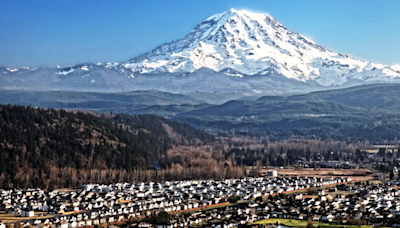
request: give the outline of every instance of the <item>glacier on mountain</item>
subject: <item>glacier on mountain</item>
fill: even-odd
[[[126,67],[140,73],[160,73],[164,72],[175,73],[193,72],[203,67],[209,68],[217,72],[229,68],[236,70],[241,74],[250,75],[261,74],[272,69],[286,77],[295,79],[302,82],[315,81],[323,86],[342,85],[351,80],[357,79],[365,82],[386,81],[391,81],[400,79],[400,73],[392,68],[384,65],[372,63],[354,58],[350,55],[335,53],[317,44],[311,40],[300,34],[292,32],[268,14],[253,13],[248,11],[231,9],[229,11],[212,16],[200,23],[184,38],[162,45],[151,51],[122,63]]]

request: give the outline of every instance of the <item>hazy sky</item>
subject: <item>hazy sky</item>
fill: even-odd
[[[87,62],[110,61],[123,61],[148,51],[160,45],[183,37],[198,23],[214,14],[226,11],[231,8],[268,13],[292,31],[300,33],[333,51],[350,54],[364,60],[391,65],[400,63],[400,0],[335,0],[330,1],[314,0],[279,0],[275,1],[261,0],[256,1],[220,0],[206,0],[202,1],[186,0],[132,0],[128,1],[120,0],[111,1],[95,0],[49,0],[45,1],[37,0],[0,0],[0,66],[15,68],[25,66],[31,67],[74,64]]]

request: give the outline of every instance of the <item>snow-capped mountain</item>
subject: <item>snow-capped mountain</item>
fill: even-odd
[[[103,92],[118,92],[138,90],[158,90],[175,93],[205,92],[210,93],[231,93],[260,96],[265,95],[288,95],[376,82],[400,82],[400,65],[390,67],[356,59],[346,54],[339,54],[319,45],[302,35],[292,32],[268,14],[251,13],[247,11],[232,9],[226,12],[215,15],[196,25],[192,31],[183,38],[160,46],[149,52],[121,63],[87,63],[61,67],[59,66],[51,67],[11,69],[0,67],[0,89],[9,90],[57,90]]]
[[[302,82],[315,81],[324,86],[341,85],[353,79],[357,79],[364,82],[385,81],[392,81],[400,78],[399,68],[393,68],[356,59],[346,54],[339,54],[331,51],[317,44],[311,40],[300,34],[292,32],[268,14],[253,13],[243,10],[232,9],[226,12],[212,16],[199,24],[187,35],[183,38],[160,46],[149,52],[122,63],[126,67],[140,73],[161,72],[179,73],[192,72],[203,67],[209,68],[217,72],[229,68],[239,72],[234,74],[224,73],[230,76],[265,74],[273,69],[288,78],[292,78]]]

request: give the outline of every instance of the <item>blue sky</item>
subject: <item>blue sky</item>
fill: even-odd
[[[332,1],[310,0],[248,0],[244,1],[234,0],[206,0],[202,1],[184,0],[119,0],[115,1],[93,0],[70,0],[66,1],[52,0],[45,1],[37,0],[18,1],[0,0],[0,66],[15,68],[25,66],[34,67],[104,61],[123,61],[153,49],[159,45],[183,37],[198,23],[214,14],[223,12],[231,8],[268,13],[294,32],[301,33],[333,51],[350,54],[358,58],[387,65],[400,64],[400,0],[338,0]]]

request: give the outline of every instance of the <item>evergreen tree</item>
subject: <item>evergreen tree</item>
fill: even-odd
[[[5,156],[5,154],[3,146],[0,143],[0,175],[6,171]]]
[[[308,146],[306,149],[306,159],[309,160],[311,159],[311,152]]]

